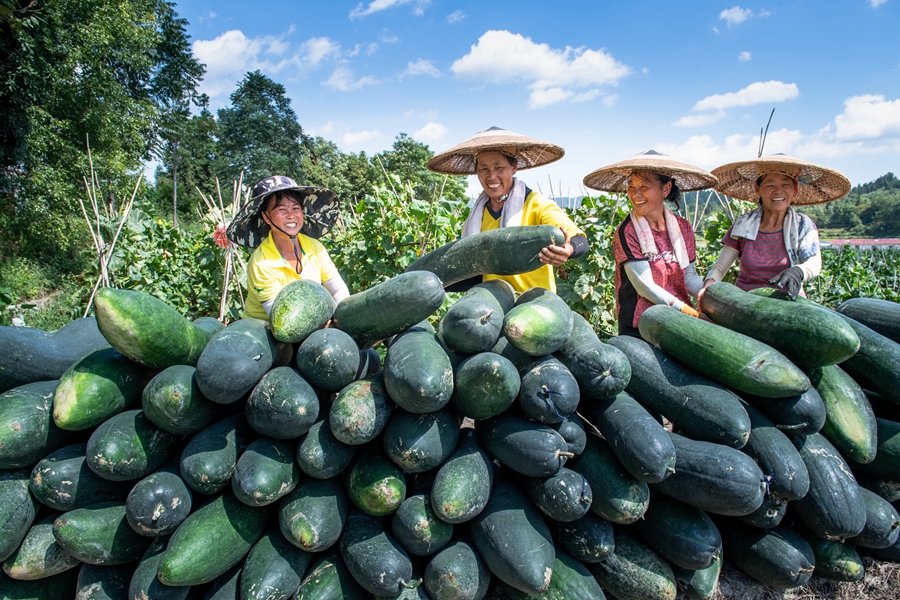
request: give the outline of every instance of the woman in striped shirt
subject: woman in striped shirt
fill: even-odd
[[[711,284],[722,280],[734,261],[740,258],[737,286],[745,291],[765,286],[783,289],[793,298],[803,294],[802,283],[818,276],[821,269],[821,256],[817,228],[809,217],[795,210],[794,206],[824,203],[838,199],[850,191],[850,181],[840,173],[781,154],[735,163],[716,168],[712,173],[719,179],[717,191],[738,199],[759,202],[757,208],[739,217],[725,235],[720,255],[709,271],[700,294]]]

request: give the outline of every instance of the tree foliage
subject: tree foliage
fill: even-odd
[[[0,46],[5,50],[0,69],[0,110],[3,114],[0,156],[0,228],[9,234],[0,239],[0,256],[25,252],[50,263],[76,260],[79,249],[88,246],[76,198],[85,196],[83,178],[91,171],[86,148],[92,149],[93,167],[102,195],[113,206],[117,201],[113,190],[133,188],[134,176],[152,155],[158,139],[164,105],[172,105],[170,94],[184,95],[193,78],[180,78],[180,85],[166,82],[179,79],[176,71],[197,65],[185,44],[177,44],[178,25],[171,3],[160,0],[59,0],[34,2],[24,18],[0,21]],[[18,10],[24,10],[26,2],[18,2]]]
[[[303,155],[302,139],[303,131],[285,93],[285,88],[257,70],[247,74],[230,97],[232,106],[218,110],[220,178],[236,180],[243,170],[245,180],[251,184],[271,174],[287,174],[296,172]]]

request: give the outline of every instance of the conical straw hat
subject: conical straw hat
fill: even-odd
[[[429,170],[439,173],[453,175],[471,175],[476,173],[476,158],[478,154],[487,151],[498,151],[517,159],[517,169],[527,169],[551,163],[563,157],[565,151],[560,146],[525,136],[511,131],[496,127],[491,127],[475,135],[454,147],[434,156],[426,165]]]
[[[662,173],[675,179],[681,191],[690,191],[704,189],[715,186],[718,181],[713,174],[692,165],[677,160],[651,149],[619,162],[603,167],[592,172],[583,179],[584,185],[590,188],[603,191],[622,193],[626,192],[627,182],[632,173],[642,171],[650,171]]]
[[[716,168],[712,172],[719,180],[716,190],[731,197],[754,202],[758,200],[759,196],[755,189],[756,180],[761,176],[771,173],[780,173],[795,179],[799,184],[799,196],[792,201],[792,205],[809,205],[825,203],[838,199],[850,192],[851,184],[847,177],[836,171],[823,167],[783,154],[776,154],[771,156],[727,164]]]

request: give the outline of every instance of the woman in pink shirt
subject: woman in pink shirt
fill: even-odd
[[[737,286],[745,290],[766,287],[784,289],[793,299],[803,292],[802,283],[819,275],[821,268],[821,255],[817,228],[809,217],[794,210],[794,206],[830,202],[846,195],[850,189],[850,181],[840,173],[781,154],[729,164],[712,170],[719,180],[717,191],[738,199],[757,202],[760,206],[738,218],[723,238],[724,246],[718,258],[707,274],[703,288],[722,279],[735,260],[740,259]]]

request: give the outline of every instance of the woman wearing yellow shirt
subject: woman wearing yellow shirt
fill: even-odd
[[[428,162],[427,167],[434,172],[457,175],[476,175],[483,189],[463,227],[462,237],[493,229],[515,226],[555,225],[565,233],[563,246],[549,245],[541,251],[540,259],[544,266],[530,272],[511,276],[485,275],[482,279],[502,279],[511,284],[516,291],[521,293],[533,287],[541,287],[556,292],[556,283],[553,267],[562,265],[570,258],[577,258],[587,251],[588,245],[585,235],[556,203],[531,189],[515,177],[518,170],[542,166],[560,159],[565,151],[558,146],[495,127],[491,127],[456,146],[435,156]],[[451,291],[462,291],[481,281],[481,277],[461,282],[450,287]]]
[[[349,295],[349,291],[323,245],[316,239],[328,231],[336,221],[339,211],[338,197],[335,193],[323,187],[299,186],[290,178],[277,175],[261,180],[253,189],[251,200],[245,204],[227,228],[227,238],[236,244],[255,248],[247,265],[248,291],[245,308],[245,316],[266,319],[277,294],[287,284],[300,279],[310,280],[323,285],[338,303]]]

